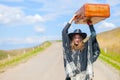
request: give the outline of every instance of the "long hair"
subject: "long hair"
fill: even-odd
[[[71,43],[71,50],[78,50],[82,51],[84,48],[84,44],[83,39],[77,46],[74,44],[74,40],[72,40]]]

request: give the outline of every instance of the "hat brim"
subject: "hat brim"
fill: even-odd
[[[83,39],[84,39],[88,36],[87,35],[86,33],[69,33],[68,35],[71,41],[72,39],[72,38],[75,34],[79,34],[82,38]]]

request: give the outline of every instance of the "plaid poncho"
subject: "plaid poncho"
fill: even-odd
[[[85,42],[85,47],[83,51],[80,53],[84,53],[82,55],[78,55],[78,56],[82,56],[80,60],[74,60],[73,56],[72,58],[73,52],[71,49],[70,44],[70,40],[68,36],[68,30],[71,25],[72,24],[67,23],[67,24],[64,28],[62,32],[63,49],[63,50],[64,66],[66,74],[66,77],[72,77],[77,75],[75,74],[78,74],[82,72],[82,71],[86,71],[89,76],[93,75],[92,67],[92,63],[96,60],[100,53],[100,51],[98,43],[96,39],[96,35],[95,31],[93,27],[93,25],[91,25],[89,26],[91,33],[91,35],[87,42]],[[76,66],[78,65],[74,64],[77,62],[75,61],[79,61],[78,63],[80,63],[80,68]],[[83,61],[80,61],[81,59]]]

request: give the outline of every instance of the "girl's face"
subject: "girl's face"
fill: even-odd
[[[77,45],[82,41],[82,37],[78,34],[75,34],[73,37],[73,41],[75,45]]]

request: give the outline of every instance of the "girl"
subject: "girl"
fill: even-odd
[[[89,26],[89,28],[91,32],[90,38],[85,42],[82,41],[87,37],[87,34],[82,32],[80,29],[76,29],[73,33],[68,33],[68,30],[70,27],[75,18],[75,15],[74,15],[64,28],[62,32],[63,49],[64,65],[65,70],[66,74],[66,80],[88,80],[92,79],[93,74],[92,69],[92,64],[98,57],[100,53],[100,51],[98,43],[96,39],[96,33],[93,26],[91,21],[88,21],[87,23]]]

